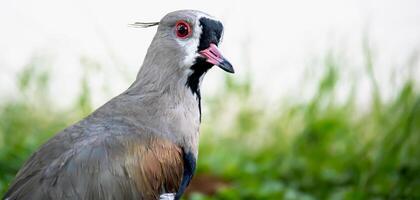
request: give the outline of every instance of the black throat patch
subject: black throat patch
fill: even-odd
[[[197,51],[201,51],[207,49],[212,42],[217,45],[220,41],[222,34],[223,30],[223,26],[220,22],[204,17],[199,20],[202,31],[200,37],[199,46],[197,47]],[[200,120],[201,122],[201,100],[200,85],[200,80],[205,73],[214,65],[209,63],[203,58],[199,57],[195,59],[195,63],[189,68],[194,72],[188,77],[186,85],[191,89],[192,93],[196,95],[198,103],[199,108]]]
[[[190,88],[191,92],[196,96],[198,103],[199,108],[200,120],[201,122],[201,101],[200,84],[200,80],[202,77],[213,65],[207,62],[206,62],[204,58],[197,58],[195,63],[192,67],[191,65],[191,70],[194,72],[188,77],[186,85]]]

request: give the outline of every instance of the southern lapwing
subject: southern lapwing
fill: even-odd
[[[58,133],[44,144],[29,158],[19,172],[5,195],[4,199],[33,199],[37,200],[56,199],[87,199],[91,200],[108,199],[157,199],[161,198],[180,199],[194,174],[198,152],[199,127],[201,119],[200,84],[207,71],[215,65],[230,73],[234,72],[231,64],[223,57],[218,48],[223,32],[222,23],[209,15],[199,11],[189,10],[182,10],[169,13],[158,23],[136,23],[132,26],[143,27],[158,26],[156,34],[148,50],[141,68],[134,82],[128,89],[105,104],[84,119]]]

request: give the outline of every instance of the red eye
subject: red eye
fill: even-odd
[[[183,21],[178,21],[176,24],[175,29],[177,37],[178,37],[182,39],[184,39],[190,36],[191,34],[191,30],[190,26],[187,22]]]

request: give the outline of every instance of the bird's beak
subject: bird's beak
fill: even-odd
[[[234,73],[234,71],[233,67],[229,61],[223,57],[218,48],[215,44],[211,43],[209,47],[206,49],[199,52],[203,57],[205,57],[207,62],[218,66],[225,71],[230,73]]]

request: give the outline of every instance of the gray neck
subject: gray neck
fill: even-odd
[[[111,107],[116,107],[115,111],[129,118],[137,124],[154,130],[157,134],[174,142],[197,156],[198,150],[198,142],[200,119],[199,100],[187,85],[188,77],[192,74],[192,70],[183,68],[178,66],[174,66],[174,62],[169,58],[163,58],[157,59],[157,54],[164,55],[163,52],[158,53],[152,49],[154,45],[152,44],[148,51],[146,58],[138,74],[135,82],[131,85],[129,89],[115,99],[110,102]],[[154,52],[154,55],[149,52]]]

